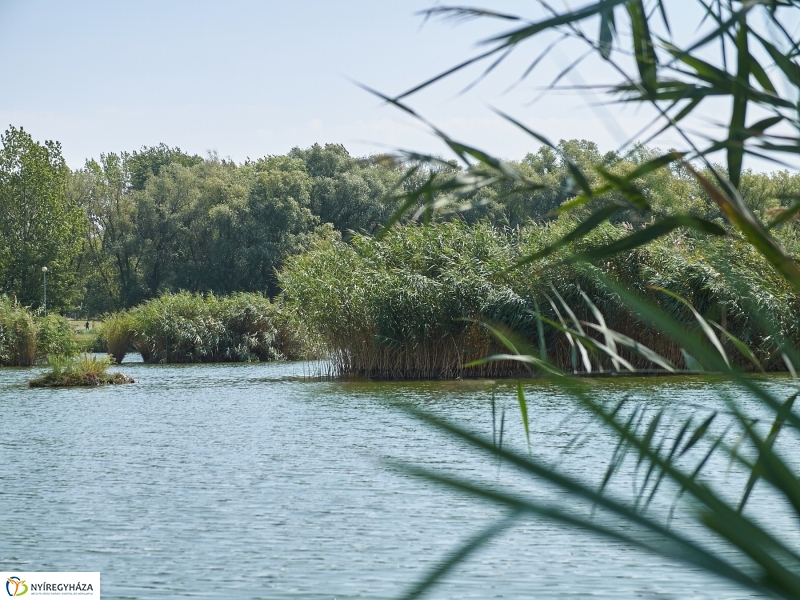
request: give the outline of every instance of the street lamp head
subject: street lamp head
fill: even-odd
[[[45,266],[43,267],[42,268],[42,272],[44,273],[48,272],[48,268]]]

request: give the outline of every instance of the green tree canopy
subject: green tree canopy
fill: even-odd
[[[226,294],[245,290],[273,294],[280,292],[275,275],[287,258],[308,248],[311,240],[336,230],[348,241],[353,233],[375,234],[397,208],[397,202],[387,202],[387,197],[422,189],[430,179],[481,177],[482,165],[464,167],[440,158],[428,164],[412,156],[390,155],[354,157],[340,144],[317,145],[239,164],[211,155],[202,159],[163,144],[136,152],[102,155],[71,174],[66,188],[70,201],[83,207],[87,218],[80,276],[84,289],[83,305],[93,314],[136,305],[163,292],[187,291]],[[486,220],[495,225],[514,228],[532,221],[552,221],[556,210],[581,192],[572,170],[576,164],[592,187],[601,186],[603,179],[593,165],[597,163],[623,177],[662,154],[661,150],[637,144],[624,154],[605,152],[589,140],[562,140],[553,148],[543,146],[518,161],[505,162],[535,186],[520,186],[509,178],[454,194],[445,189],[432,193],[437,203],[451,193],[456,201],[431,214],[435,220],[463,220],[471,224]],[[720,219],[720,209],[682,165],[675,162],[670,168],[653,170],[638,178],[639,189],[653,209],[648,216],[634,210],[620,210],[611,220],[637,229],[646,226],[652,215],[667,216],[681,211],[707,219]],[[741,189],[744,201],[760,214],[778,214],[800,187],[800,176],[784,172],[770,174],[743,172]],[[598,195],[596,203],[628,202],[612,188]],[[471,211],[452,210],[464,204],[472,207]],[[403,176],[408,168],[417,166],[415,173]]]
[[[56,309],[69,307],[76,297],[78,263],[86,220],[84,210],[66,194],[66,184],[69,171],[62,156],[60,144],[52,141],[37,143],[24,129],[11,126],[1,137],[0,164],[0,286],[3,292],[15,295],[22,304],[38,307],[42,305],[42,267],[48,267],[48,306]]]

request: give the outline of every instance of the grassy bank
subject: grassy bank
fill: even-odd
[[[564,218],[554,223],[502,230],[485,223],[470,227],[456,221],[431,227],[407,226],[391,231],[384,238],[356,237],[350,245],[335,241],[319,242],[309,253],[289,259],[280,276],[284,303],[321,341],[339,374],[382,378],[443,378],[481,376],[512,376],[524,371],[517,362],[496,362],[467,368],[467,362],[506,350],[481,322],[512,332],[537,356],[543,348],[552,363],[573,372],[616,368],[609,359],[592,353],[591,346],[558,330],[562,323],[600,341],[604,337],[585,322],[597,323],[595,306],[609,328],[647,345],[680,368],[698,368],[693,359],[655,330],[651,329],[602,283],[593,266],[563,263],[567,251],[587,251],[631,233],[626,225],[604,224],[580,242],[523,267],[507,271],[513,264],[555,242],[577,224]],[[776,335],[798,342],[800,335],[797,319],[800,299],[750,246],[731,238],[707,239],[677,232],[647,246],[605,259],[602,270],[628,285],[686,325],[697,326],[696,317],[686,305],[654,287],[663,287],[687,299],[703,317],[718,323],[752,350],[765,369],[782,369],[783,362],[774,352]],[[639,369],[657,366],[634,350],[619,349],[622,356]],[[753,369],[754,363],[738,351],[733,341],[724,341],[732,361]],[[769,321],[756,323],[751,317],[754,297]],[[538,327],[537,311],[555,324]]]
[[[263,295],[254,293],[240,293],[225,297],[184,293],[166,294],[127,311],[106,316],[100,329],[100,336],[117,362],[121,362],[126,352],[132,349],[139,352],[146,363],[158,363],[255,362],[302,358],[307,347],[299,333],[303,327],[294,323]]]
[[[86,352],[101,351],[97,349],[97,341],[99,322],[94,321],[90,321],[90,327],[87,329],[85,325],[87,321],[83,320],[70,320],[69,324],[73,331],[75,341],[80,351]]]

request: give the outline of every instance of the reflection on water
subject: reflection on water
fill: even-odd
[[[396,383],[339,382],[313,378],[317,364],[152,366],[126,363],[120,368],[138,382],[134,385],[92,389],[27,389],[33,370],[0,369],[0,402],[4,424],[0,438],[0,569],[28,571],[101,571],[104,598],[389,598],[397,596],[454,546],[501,515],[495,508],[388,468],[386,459],[398,459],[550,497],[555,492],[537,489],[508,468],[485,459],[397,410],[393,402],[408,401],[463,423],[481,434],[492,436],[491,396],[495,394],[498,414],[506,410],[505,444],[525,448],[512,383],[479,381]],[[747,597],[730,585],[656,557],[645,556],[609,542],[532,519],[512,529],[452,573],[433,598],[553,598],[589,595],[610,598],[662,595],[685,598]],[[533,452],[590,481],[597,481],[613,450],[612,441],[590,423],[556,387],[536,381],[528,385]],[[719,406],[714,385],[700,379],[597,380],[598,392],[612,400],[624,396],[668,406]],[[757,487],[751,510],[772,506]],[[713,477],[726,482],[724,463]],[[581,444],[569,445],[582,430]]]

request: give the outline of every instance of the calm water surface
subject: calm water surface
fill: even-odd
[[[452,548],[502,515],[495,507],[404,474],[389,465],[390,460],[400,460],[562,502],[569,500],[468,449],[396,409],[392,402],[405,401],[460,422],[485,435],[492,436],[491,396],[496,394],[497,422],[505,409],[504,445],[526,448],[512,383],[487,381],[400,383],[340,382],[307,378],[314,365],[293,364],[174,366],[123,365],[122,370],[136,379],[135,385],[98,389],[34,390],[25,385],[36,370],[0,369],[0,407],[3,419],[0,460],[0,570],[41,571],[101,571],[103,598],[218,598],[309,599],[396,598]],[[750,596],[727,583],[657,557],[643,555],[607,541],[533,519],[518,524],[453,572],[431,598],[555,598],[588,596],[606,598],[744,598]],[[612,440],[588,421],[556,387],[536,382],[528,384],[533,453],[592,483],[599,480],[614,448]],[[611,400],[625,396],[682,411],[719,405],[720,384],[698,379],[598,380],[598,393]],[[758,486],[750,510],[768,515],[777,531],[790,520]],[[710,478],[725,488],[737,474],[724,463],[711,465]],[[631,496],[629,486],[620,481],[614,493]],[[789,383],[779,378],[770,384],[781,390]]]

